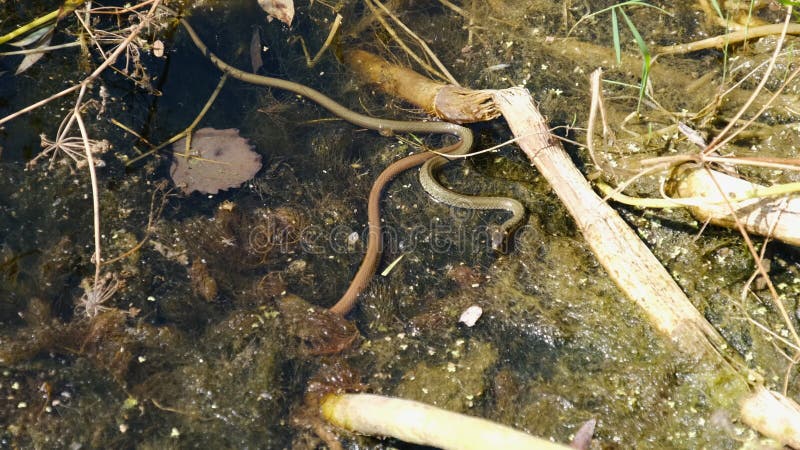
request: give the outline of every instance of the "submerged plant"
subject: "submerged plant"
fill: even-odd
[[[93,284],[90,278],[85,279],[81,282],[81,286],[84,290],[83,294],[78,300],[76,306],[76,312],[91,318],[96,316],[102,312],[112,308],[104,305],[120,288],[124,286],[124,281],[118,279],[113,273],[107,272]]]
[[[583,16],[572,28],[568,34],[569,34],[583,21],[592,17],[608,12],[611,14],[612,27],[611,28],[613,43],[617,64],[621,64],[621,55],[620,30],[618,14],[624,19],[637,44],[639,52],[642,57],[642,67],[641,82],[639,88],[639,105],[644,97],[647,88],[652,59],[651,53],[646,43],[637,28],[624,9],[625,7],[636,6],[641,6],[653,8],[671,17],[669,12],[661,8],[640,0],[629,0],[620,3]]]
[[[79,170],[88,164],[85,152],[84,140],[80,137],[64,137],[58,136],[55,141],[49,139],[43,133],[40,137],[43,151],[40,153],[27,164],[29,168],[34,167],[40,160],[49,156],[49,162],[48,169],[52,167],[59,154],[62,154],[73,161]],[[106,140],[100,140],[88,139],[90,151],[94,154],[101,154],[106,152],[110,147],[110,143]],[[102,167],[105,163],[100,159],[95,159],[94,163],[96,167]],[[68,159],[64,158],[59,162],[68,163]]]

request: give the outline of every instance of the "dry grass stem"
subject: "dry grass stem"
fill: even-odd
[[[307,67],[312,68],[317,64],[323,55],[332,43],[341,25],[343,18],[340,14],[337,13],[326,40],[323,45],[314,57],[312,59],[309,53],[304,39],[300,36],[300,43],[306,59]]]
[[[448,0],[438,0],[441,4],[464,18],[471,19],[471,15],[469,14],[460,7],[456,5]]]
[[[377,0],[365,0],[365,2],[381,25],[405,52],[410,57],[418,64],[431,74],[456,86],[460,85],[455,79],[447,70],[423,40],[418,37],[415,33],[406,26],[387,8]],[[432,59],[439,69],[437,70],[421,58],[412,50],[408,46],[399,36],[397,32],[385,19],[378,9],[380,9],[401,26],[401,28],[419,43],[426,53]]]
[[[100,65],[80,83],[72,86],[19,110],[0,119],[0,125],[5,123],[51,102],[52,101],[70,94],[79,90],[84,86],[88,86],[102,73],[115,62],[120,55],[125,52],[128,46],[149,23],[155,15],[161,0],[155,0],[147,13],[139,23],[131,29],[130,33],[105,60],[101,65]]]
[[[187,157],[192,157],[191,153],[192,133],[212,106],[218,96],[228,77],[228,73],[223,73],[215,89],[209,97],[201,110],[192,122],[183,130],[162,143],[139,155],[127,161],[125,166],[130,166],[141,160],[154,154],[168,146],[185,138],[185,144],[182,156]],[[119,126],[124,129],[139,137],[137,133],[132,132],[129,128],[120,124]],[[149,143],[143,140],[144,143]]]
[[[788,26],[792,17],[792,7],[788,6],[784,23],[772,57],[768,66],[760,82],[747,101],[728,124],[708,145],[704,151],[707,154],[712,152],[722,143],[723,139],[727,139],[725,142],[734,136],[739,133],[732,133],[729,137],[728,133],[745,112],[760,94],[771,74],[782,48],[785,39]]]
[[[690,43],[667,46],[657,47],[654,50],[655,55],[654,60],[658,57],[662,56],[695,52],[700,50],[712,48],[722,48],[729,45],[749,40],[771,35],[782,34],[796,35],[800,34],[800,24],[793,24],[774,24],[752,27],[718,36],[713,37]]]

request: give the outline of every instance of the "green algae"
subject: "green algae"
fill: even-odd
[[[394,395],[402,398],[416,400],[456,412],[466,412],[482,399],[488,389],[488,374],[493,370],[498,359],[498,351],[490,344],[477,341],[471,342],[456,340],[452,345],[442,350],[447,356],[447,360],[437,364],[421,362],[404,373],[401,381],[394,391]]]
[[[384,195],[384,219],[393,234],[387,241],[384,265],[404,255],[391,273],[374,281],[354,317],[363,337],[338,356],[313,355],[315,309],[332,304],[344,290],[364,251],[365,199],[372,180],[386,164],[410,152],[411,146],[328,120],[321,109],[283,93],[230,83],[205,121],[221,128],[238,125],[265,157],[265,170],[241,190],[212,198],[172,198],[142,249],[110,267],[126,279],[126,286],[107,304],[116,310],[92,322],[74,313],[81,280],[92,273],[87,179],[62,166],[21,172],[21,155],[36,150],[35,138],[18,147],[26,123],[7,128],[0,201],[3,216],[0,263],[2,306],[1,439],[19,446],[183,448],[192,446],[284,448],[294,444],[321,445],[310,429],[291,425],[313,375],[330,366],[329,381],[346,371],[330,361],[351,363],[367,390],[413,398],[496,420],[564,443],[590,417],[600,420],[595,439],[606,448],[735,448],[754,436],[736,422],[736,401],[747,389],[747,381],[728,369],[692,359],[655,335],[637,309],[625,301],[594,260],[564,208],[526,162],[510,148],[446,170],[442,178],[464,192],[514,195],[532,214],[507,255],[493,255],[479,231],[503,218],[500,213],[464,212],[433,204],[417,187],[414,173],[403,174]],[[493,1],[479,7],[478,39],[468,48],[461,20],[441,7],[411,8],[404,17],[414,29],[432,38],[434,50],[472,87],[502,87],[523,82],[531,90],[553,125],[584,125],[588,109],[587,72],[606,60],[608,79],[636,84],[640,66],[633,51],[618,66],[612,63],[611,39],[602,26],[576,29],[572,37],[584,43],[575,47],[545,38],[562,34],[582,14],[608,5]],[[643,211],[624,207],[619,209],[730,345],[772,388],[782,386],[785,363],[769,337],[742,317],[746,315],[779,330],[777,316],[762,289],[744,303],[738,293],[754,268],[737,234],[711,227],[696,239],[700,226],[683,211]],[[252,24],[264,27],[278,75],[314,84],[354,108],[366,107],[374,115],[407,117],[365,89],[353,87],[331,57],[313,71],[303,70],[299,50],[286,43],[286,31],[245,18],[255,10],[253,3],[242,10],[230,7],[221,15],[198,12],[192,19],[216,36],[215,50],[245,68],[241,42],[248,42]],[[125,171],[122,158],[109,157],[101,181],[105,254],[119,256],[145,237],[153,184],[166,176],[157,158]],[[143,100],[126,109],[112,104],[116,116],[150,127],[155,140],[171,135],[193,118],[189,98],[199,106],[218,78],[181,38],[159,105]],[[716,92],[718,77],[687,94],[685,85],[719,68],[720,60],[711,52],[698,56],[659,61],[652,72],[656,98],[667,111],[698,111]],[[672,117],[659,110],[644,110],[611,145],[598,149],[618,162],[693,148],[667,135],[650,132],[671,125]],[[672,39],[689,40],[710,32],[681,7],[669,5],[680,21],[632,10],[631,19],[661,45]],[[736,143],[737,153],[795,157],[797,134],[759,131]],[[770,248],[771,275],[790,306],[798,291],[796,252],[778,244]],[[607,85],[611,124],[621,124],[636,102],[634,89]],[[135,156],[130,139],[97,122],[93,131],[110,133],[120,155]],[[474,303],[485,311],[473,329],[458,324],[459,313]],[[194,275],[214,280],[218,294],[209,299],[189,282]],[[499,124],[480,129],[482,147],[507,137]],[[362,448],[403,447],[400,443],[344,436]],[[324,21],[315,16],[316,29],[301,21],[298,31],[324,40]],[[660,180],[648,179],[632,187],[640,195],[656,195]],[[17,81],[26,95],[13,101],[23,105],[39,94],[23,77]],[[59,123],[56,106],[34,116],[40,125]],[[466,283],[447,274],[462,265],[479,274]],[[580,148],[567,147],[578,164],[593,172],[587,154]],[[742,100],[734,96],[715,113],[726,118]],[[795,119],[792,111],[781,108],[770,117],[776,123]],[[199,74],[194,88],[178,81],[187,73]],[[721,119],[695,122],[706,133]],[[206,273],[192,275],[193,262],[201,260]],[[152,107],[159,112],[151,123],[143,113]],[[223,199],[236,203],[232,210],[218,209]],[[343,11],[352,14],[356,2],[348,2]],[[436,147],[437,137],[420,137]],[[790,395],[798,392],[791,374]]]

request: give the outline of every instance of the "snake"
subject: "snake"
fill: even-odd
[[[511,212],[511,216],[506,221],[499,225],[489,227],[489,237],[491,245],[494,250],[502,252],[509,236],[525,217],[525,208],[518,200],[506,197],[472,196],[454,192],[444,187],[435,177],[435,172],[451,160],[437,154],[436,157],[429,159],[423,163],[419,173],[420,184],[430,197],[437,201],[453,207],[478,210],[505,210]],[[460,146],[446,153],[448,157],[464,156],[470,149]],[[444,153],[440,151],[436,153]]]
[[[200,52],[212,62],[220,71],[243,82],[289,91],[311,100],[353,125],[377,131],[382,135],[389,136],[396,132],[404,132],[434,134],[448,134],[458,138],[457,143],[440,148],[436,151],[413,154],[396,161],[383,170],[372,185],[368,201],[368,236],[367,249],[360,265],[347,290],[328,311],[344,316],[349,313],[356,304],[359,295],[366,287],[376,272],[382,251],[380,208],[381,194],[388,183],[401,173],[421,165],[419,178],[424,190],[436,201],[455,207],[484,210],[494,209],[511,211],[512,216],[492,232],[491,241],[494,248],[499,248],[504,240],[524,218],[525,209],[517,200],[501,197],[468,196],[451,191],[440,184],[435,176],[435,172],[449,161],[445,156],[462,156],[468,153],[473,143],[473,136],[470,129],[454,123],[392,120],[367,116],[350,110],[319,91],[299,83],[277,78],[246,72],[229,65],[209,50],[185,18],[179,18],[180,22]]]

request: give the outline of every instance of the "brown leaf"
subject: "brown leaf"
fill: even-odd
[[[259,69],[263,66],[263,60],[261,56],[262,50],[262,46],[261,41],[260,32],[258,27],[254,27],[251,39],[250,46],[250,56],[252,68],[252,73],[257,73]]]
[[[294,7],[293,0],[257,0],[262,9],[269,15],[270,19],[275,18],[290,27],[294,16]]]
[[[247,140],[241,137],[236,129],[221,130],[210,128],[203,128],[195,132],[192,137],[192,146],[189,156],[185,155],[185,138],[173,144],[173,162],[170,171],[174,184],[187,194],[196,191],[203,193],[215,194],[219,191],[238,186],[255,175],[261,167],[261,156],[252,150],[252,147]]]

